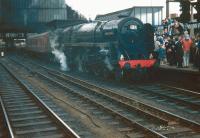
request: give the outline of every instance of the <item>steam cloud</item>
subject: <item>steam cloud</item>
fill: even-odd
[[[103,48],[100,50],[100,52],[103,56],[104,54],[104,62],[108,70],[109,69],[111,71],[114,69],[111,63],[110,62],[108,55],[109,54],[109,50],[107,50]]]
[[[113,70],[113,66],[111,64],[108,56],[106,56],[104,60],[104,62],[107,68],[111,71]]]
[[[70,70],[67,64],[67,59],[63,51],[58,42],[58,35],[55,33],[51,32],[50,35],[50,45],[52,49],[52,53],[55,57],[55,59],[59,62],[61,67],[59,68],[63,71],[68,71]]]

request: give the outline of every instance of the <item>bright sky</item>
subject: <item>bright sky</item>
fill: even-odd
[[[73,9],[78,11],[82,14],[87,18],[89,18],[93,19],[99,14],[104,14],[120,10],[128,8],[135,6],[163,6],[163,17],[165,17],[166,13],[165,14],[166,8],[165,9],[166,1],[167,0],[65,0],[67,4],[73,8]],[[179,10],[179,3],[171,3],[170,6],[170,13],[180,13]]]

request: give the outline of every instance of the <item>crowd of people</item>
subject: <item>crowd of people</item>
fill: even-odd
[[[171,66],[177,66],[177,68],[187,68],[193,66],[191,67],[198,68],[200,72],[200,32],[195,35],[195,37],[191,37],[188,31],[183,28],[183,27],[178,21],[170,19],[166,19],[164,20],[163,21],[163,27],[161,31],[157,31],[157,33],[155,33],[154,44],[155,44],[154,55],[160,62],[161,65],[165,64],[169,64]]]

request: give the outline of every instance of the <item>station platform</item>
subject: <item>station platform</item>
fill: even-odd
[[[160,70],[166,70],[178,72],[194,74],[200,75],[200,72],[198,68],[194,68],[192,64],[190,64],[188,68],[178,68],[175,66],[171,66],[167,64],[163,64],[165,65],[160,65]]]
[[[157,70],[156,75],[158,79],[158,81],[161,80],[165,80],[165,83],[167,83],[171,85],[177,86],[188,89],[200,92],[200,71],[196,68],[193,67],[192,64],[188,67],[190,68],[178,68],[175,66],[171,66],[167,64],[163,64],[165,65],[160,65],[159,69]]]

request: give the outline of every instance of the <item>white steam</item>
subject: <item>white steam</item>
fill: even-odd
[[[109,50],[102,48],[101,48],[100,52],[103,56],[104,54],[104,62],[108,70],[112,71],[114,68],[110,62],[108,55],[109,55]]]
[[[110,62],[109,57],[107,55],[104,60],[104,62],[107,68],[111,71],[114,69]]]
[[[54,33],[50,33],[50,38],[49,36],[50,40],[50,45],[52,50],[52,54],[54,55],[56,60],[60,63],[60,69],[63,71],[68,71],[70,70],[67,64],[67,59],[64,53],[61,48],[58,47],[60,47],[58,41],[58,35],[57,35]]]
[[[55,48],[52,52],[55,56],[55,57],[60,63],[62,72],[63,71],[69,71],[69,69],[66,62],[66,57],[64,53],[56,49]]]

